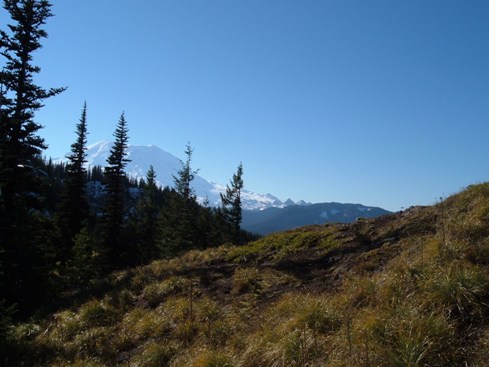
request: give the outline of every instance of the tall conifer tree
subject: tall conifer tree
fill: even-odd
[[[193,149],[189,142],[185,149],[186,161],[180,161],[181,167],[176,176],[173,175],[175,192],[170,199],[170,204],[163,214],[161,227],[162,233],[160,245],[163,256],[173,256],[179,252],[188,250],[196,246],[197,231],[198,231],[196,224],[199,208],[194,191],[191,186],[193,180],[198,171],[191,168],[191,164]]]
[[[74,238],[86,224],[89,214],[89,206],[86,194],[86,170],[85,166],[86,160],[87,128],[87,106],[85,101],[81,114],[81,118],[76,126],[76,133],[77,139],[71,146],[71,152],[67,157],[69,161],[66,168],[66,176],[63,194],[58,213],[58,222],[61,232],[63,250],[59,256],[62,261],[66,261],[68,258],[73,245]]]
[[[119,120],[117,127],[114,133],[115,140],[110,152],[104,172],[104,182],[106,194],[106,199],[104,209],[102,228],[102,236],[105,253],[103,255],[107,261],[119,263],[123,260],[126,250],[122,242],[123,226],[127,214],[126,195],[127,189],[125,184],[126,178],[124,168],[130,160],[126,158],[126,150],[128,146],[128,131],[127,124],[124,113],[122,113]]]
[[[0,240],[0,254],[4,268],[3,273],[4,281],[0,281],[0,294],[6,297],[9,303],[17,302],[21,311],[36,304],[36,300],[45,290],[41,284],[46,276],[45,269],[41,271],[43,251],[40,247],[45,241],[41,222],[46,220],[40,215],[42,207],[37,194],[40,180],[39,155],[46,146],[42,137],[37,134],[42,126],[34,119],[36,111],[40,109],[44,100],[62,92],[64,88],[46,90],[34,83],[34,76],[40,72],[40,68],[32,64],[34,52],[41,48],[41,40],[48,35],[42,27],[51,15],[50,6],[48,0],[4,0],[4,9],[10,14],[13,24],[8,25],[8,30],[0,30],[0,53],[5,61],[0,73]]]
[[[187,143],[185,152],[186,158],[185,162],[181,160],[181,168],[178,172],[177,176],[173,175],[175,189],[182,199],[190,202],[195,200],[195,194],[191,186],[192,181],[194,180],[195,176],[198,172],[198,170],[192,170],[191,166],[191,162],[193,153],[193,149],[189,143]]]
[[[134,239],[135,252],[139,263],[145,263],[158,257],[158,249],[157,245],[158,235],[158,224],[160,212],[163,202],[163,196],[156,183],[156,174],[152,165],[147,172],[146,179],[142,184],[142,190],[131,219],[132,233],[138,237]]]
[[[227,224],[229,233],[232,241],[239,242],[241,228],[240,227],[242,219],[241,194],[243,187],[243,178],[242,180],[243,170],[242,163],[240,163],[230,183],[232,185],[227,185],[225,195],[221,194],[222,210],[225,223]]]
[[[45,0],[24,0],[20,1],[4,0],[4,7],[9,13],[15,24],[7,26],[11,32],[0,31],[0,54],[7,60],[0,75],[0,81],[2,92],[0,104],[2,111],[0,116],[2,120],[0,124],[0,161],[2,197],[5,205],[9,206],[13,205],[14,196],[32,188],[27,187],[32,181],[32,167],[36,158],[46,146],[43,139],[36,133],[43,127],[34,120],[34,113],[43,106],[42,101],[63,91],[63,87],[46,90],[34,83],[33,79],[34,75],[40,72],[40,68],[32,64],[33,53],[42,47],[40,43],[41,39],[47,37],[47,33],[41,28],[51,15],[49,2]]]

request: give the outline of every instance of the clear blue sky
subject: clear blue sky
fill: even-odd
[[[36,82],[46,87],[69,86],[64,94],[48,101],[37,117],[46,127],[40,132],[50,146],[47,153],[55,157],[65,155],[75,138],[74,131],[84,100],[88,102],[89,143],[111,138],[120,113],[124,110],[129,124],[131,145],[154,144],[182,158],[186,143],[190,141],[194,149],[194,166],[204,178],[226,184],[242,160],[246,188],[261,193],[270,192],[280,198],[316,202],[339,201],[379,206],[392,210],[419,204],[432,204],[437,197],[451,194],[470,184],[489,180],[489,0],[411,0],[309,0],[305,1],[273,0],[86,0],[80,1],[52,0],[54,17],[46,25],[49,36],[34,61],[43,69]],[[0,24],[6,24],[6,14],[2,11]]]

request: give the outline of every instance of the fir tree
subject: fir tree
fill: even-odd
[[[141,194],[135,207],[135,210],[131,217],[131,224],[132,228],[131,233],[135,233],[136,237],[133,241],[137,259],[140,264],[146,263],[158,257],[158,250],[157,246],[158,234],[158,223],[161,209],[164,200],[163,193],[158,187],[156,183],[156,174],[151,164],[146,176],[146,181],[142,181],[141,186]]]
[[[180,161],[181,168],[178,172],[177,176],[173,175],[175,189],[182,199],[189,202],[196,200],[195,194],[191,186],[192,181],[194,180],[195,176],[198,172],[198,170],[194,171],[191,168],[191,164],[193,149],[189,143],[187,143],[185,152],[186,158],[186,162]]]
[[[215,246],[221,245],[224,239],[223,232],[224,225],[222,225],[221,216],[219,215],[220,209],[218,208],[213,208],[209,207],[209,202],[207,198],[203,203],[203,206],[199,208],[199,214],[197,223],[198,233],[197,243],[199,248],[203,249]]]
[[[240,242],[240,234],[241,228],[240,228],[242,217],[241,192],[243,188],[243,178],[242,180],[243,171],[242,164],[240,163],[230,183],[231,185],[227,185],[225,195],[221,194],[222,210],[223,217],[228,229],[228,232],[232,241],[236,242]]]
[[[70,286],[74,289],[81,291],[88,289],[90,286],[90,281],[96,279],[101,275],[100,271],[101,267],[99,263],[100,258],[93,244],[93,241],[87,228],[88,227],[84,227],[73,237],[73,245],[71,253],[72,256],[70,260],[70,275],[69,273]]]
[[[88,178],[89,181],[103,181],[104,174],[103,170],[101,166],[95,165],[97,166],[93,166],[88,174],[89,177]]]
[[[77,140],[71,146],[71,153],[67,157],[69,161],[66,167],[66,176],[63,194],[58,212],[57,221],[61,232],[62,244],[64,250],[60,252],[59,258],[63,261],[67,260],[70,254],[73,244],[74,238],[86,224],[89,214],[89,205],[87,199],[86,192],[87,172],[85,167],[86,159],[87,129],[87,107],[85,102],[83,107],[80,120],[76,127]]]
[[[33,307],[46,291],[44,282],[47,276],[43,246],[47,241],[44,227],[47,223],[42,213],[43,207],[39,192],[42,181],[41,160],[39,155],[46,146],[42,137],[37,134],[42,126],[34,119],[36,111],[40,109],[44,100],[62,92],[64,88],[46,90],[34,83],[34,76],[40,72],[40,68],[32,64],[33,53],[42,47],[40,41],[48,36],[42,27],[51,14],[49,1],[43,0],[4,0],[4,9],[10,14],[13,24],[8,25],[8,31],[4,30],[0,31],[0,53],[5,60],[0,76],[0,253],[4,271],[4,281],[0,281],[0,294],[6,297],[8,303],[18,303],[21,312]]]
[[[193,149],[188,142],[185,152],[186,161],[180,161],[181,167],[176,176],[173,176],[174,182],[174,190],[170,200],[170,205],[164,212],[162,216],[160,248],[163,256],[170,257],[175,255],[182,251],[188,250],[196,246],[197,230],[196,224],[197,220],[199,206],[196,200],[196,196],[191,186],[191,184],[199,170],[194,171],[191,167]]]
[[[126,249],[122,241],[123,227],[127,215],[126,194],[127,190],[126,185],[126,176],[124,171],[125,167],[130,160],[126,158],[126,151],[128,144],[128,129],[124,113],[122,113],[119,120],[117,127],[114,133],[115,140],[110,152],[104,172],[104,182],[106,194],[103,217],[102,230],[103,252],[102,257],[109,262],[113,262],[120,263],[125,257]],[[106,264],[110,267],[112,265]]]
[[[41,27],[51,15],[49,2],[45,0],[25,0],[21,1],[5,0],[4,6],[16,24],[8,26],[11,34],[0,30],[0,54],[7,60],[0,75],[1,92],[0,153],[0,160],[2,199],[9,210],[14,203],[14,197],[32,188],[27,187],[32,181],[35,159],[46,146],[43,138],[36,134],[42,126],[34,120],[34,113],[43,106],[41,101],[58,94],[65,89],[57,88],[46,90],[34,84],[33,76],[40,72],[40,67],[32,65],[33,53],[41,47],[40,40],[48,35]]]

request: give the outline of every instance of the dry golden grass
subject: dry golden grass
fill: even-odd
[[[386,218],[360,221],[350,226],[316,226],[275,234],[243,247],[222,247],[205,251],[192,251],[177,259],[156,261],[145,267],[114,273],[110,279],[114,287],[102,299],[92,299],[77,309],[60,311],[47,320],[23,323],[12,329],[11,336],[21,347],[26,365],[75,366],[268,367],[309,366],[355,367],[436,366],[485,366],[489,357],[489,259],[489,184],[475,185],[431,208],[418,208]],[[294,268],[294,261],[302,261],[299,268]]]

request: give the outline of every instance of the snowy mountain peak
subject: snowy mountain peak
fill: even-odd
[[[169,153],[154,145],[141,146],[129,145],[127,149],[127,158],[131,160],[126,167],[126,173],[131,177],[139,179],[145,178],[151,164],[155,171],[157,184],[161,186],[173,186],[173,175],[176,175],[181,166],[180,159]],[[226,185],[211,182],[196,174],[193,184],[193,187],[198,198],[198,201],[202,203],[207,199],[210,206],[218,206],[220,203],[220,194],[225,193]],[[246,190],[242,190],[242,207],[246,210],[261,210],[272,207],[283,207],[287,205],[276,197],[270,194],[262,195]],[[87,166],[105,166],[113,142],[109,141],[100,141],[87,147]],[[66,158],[61,160],[66,162]]]
[[[296,203],[292,200],[289,198],[284,202],[285,207],[286,206],[296,205]]]

